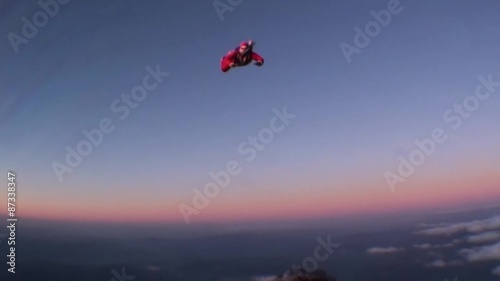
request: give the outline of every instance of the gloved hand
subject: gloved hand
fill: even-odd
[[[263,64],[263,62],[255,62],[257,63],[253,63],[258,66],[262,66]]]
[[[229,66],[232,67],[230,68],[235,67],[235,63],[230,63]]]

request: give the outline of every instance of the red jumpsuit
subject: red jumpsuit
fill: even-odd
[[[221,59],[221,69],[223,72],[227,72],[230,68],[230,64],[232,63],[236,66],[245,66],[249,64],[254,60],[258,62],[262,65],[264,63],[264,59],[258,54],[252,51],[254,50],[250,49],[249,49],[247,53],[243,55],[242,56],[239,52],[239,48],[237,48],[232,51],[231,51],[227,54]]]

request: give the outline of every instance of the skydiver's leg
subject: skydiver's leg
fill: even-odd
[[[221,71],[223,72],[227,72],[231,67],[229,65],[225,65],[221,67]]]
[[[221,70],[222,72],[226,72],[231,68],[230,66],[230,62],[226,61],[228,60],[222,59],[221,60]]]

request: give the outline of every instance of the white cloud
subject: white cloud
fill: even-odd
[[[453,243],[449,243],[440,245],[439,244],[435,245],[432,245],[428,243],[423,243],[425,244],[417,244],[413,245],[414,248],[421,249],[436,249],[452,247],[455,245]]]
[[[386,247],[388,248],[378,247],[374,247],[367,249],[367,251],[370,254],[388,254],[400,252],[405,250],[404,248]]]
[[[442,260],[437,260],[428,265],[431,267],[433,267],[442,268],[446,266],[446,263]]]
[[[472,249],[464,249],[460,251],[460,255],[461,254],[470,262],[489,261],[496,260],[500,260],[500,242],[497,243],[492,245],[490,245],[476,248]]]
[[[495,275],[499,276],[500,278],[500,266],[497,267],[492,270],[492,274]]]
[[[472,235],[466,238],[469,243],[483,243],[494,242],[500,240],[500,231],[489,231],[491,232],[487,232],[476,235]]]
[[[459,233],[466,232],[473,233],[477,233],[485,231],[500,229],[500,216],[496,216],[488,219],[482,220],[477,220],[469,222],[452,224],[445,226],[435,227],[428,229],[416,232],[418,234],[428,235],[433,236],[448,236]]]
[[[492,230],[500,229],[500,216],[496,216],[486,220],[480,221],[477,223],[472,223],[469,228],[469,232],[477,233]]]
[[[440,259],[439,260],[435,260],[435,261],[427,265],[429,267],[438,268],[442,268],[454,266],[461,266],[465,264],[461,261],[460,260],[444,261]]]
[[[417,244],[413,245],[414,248],[421,249],[431,249],[432,247],[432,245],[428,243],[423,243],[425,244]]]
[[[146,268],[150,271],[159,271],[160,269],[159,267],[152,265],[150,265]]]

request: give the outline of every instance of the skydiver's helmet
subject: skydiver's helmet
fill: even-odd
[[[247,54],[250,48],[250,46],[248,42],[242,42],[239,46],[239,53],[243,55]]]

